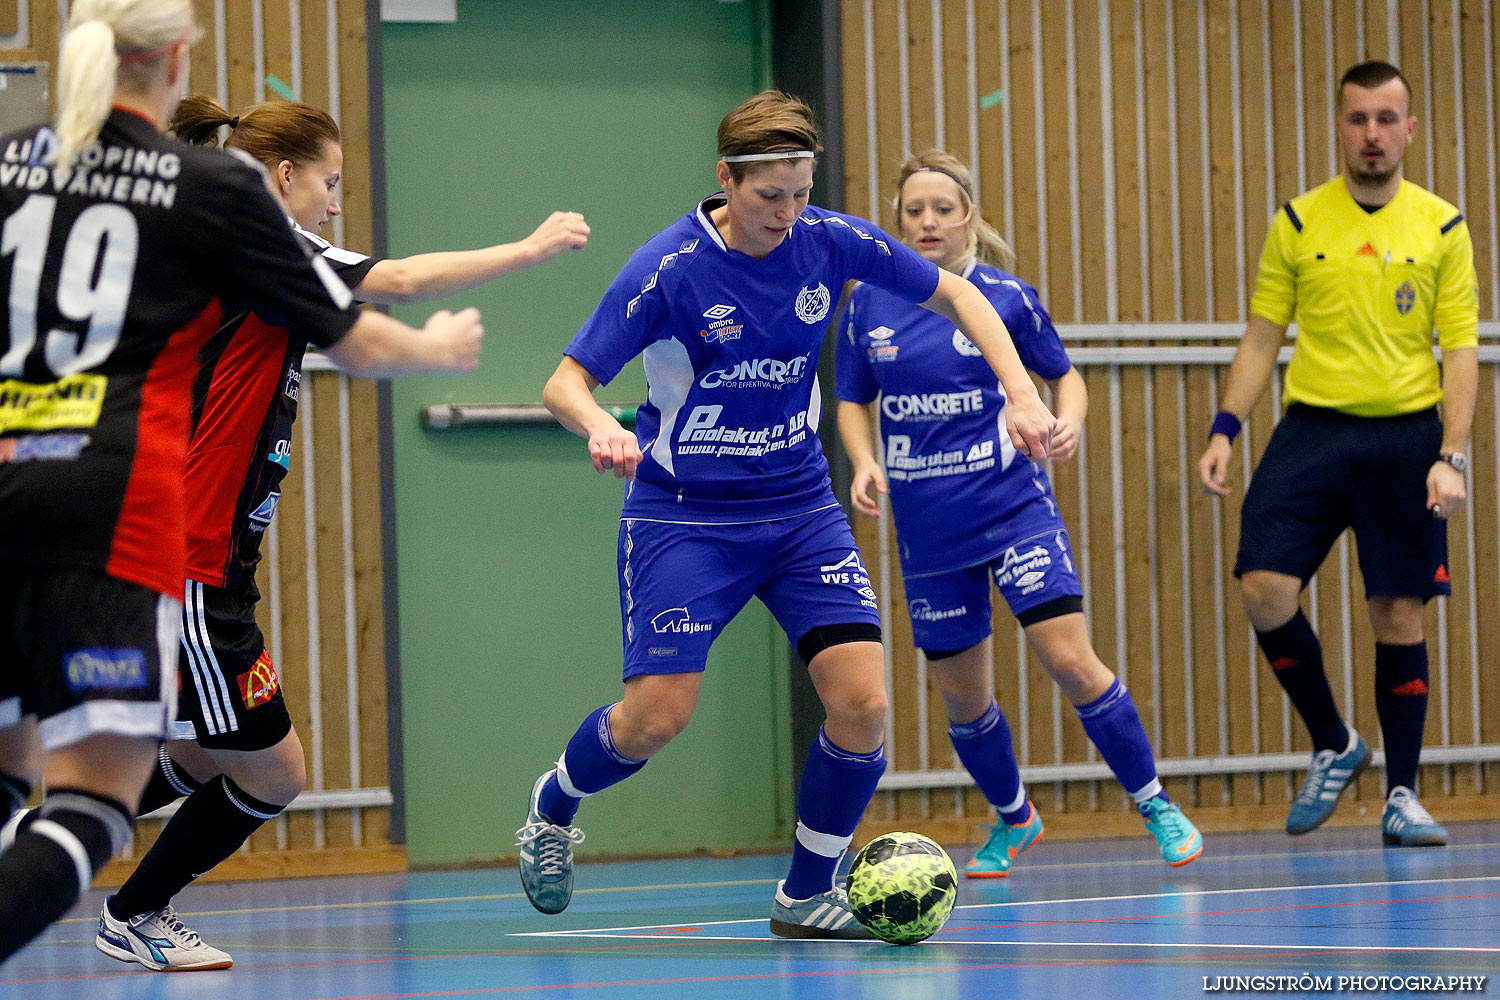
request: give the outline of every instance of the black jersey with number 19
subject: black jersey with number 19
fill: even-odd
[[[191,419],[191,391],[200,351],[220,325],[227,301],[247,303],[311,343],[329,347],[359,318],[347,288],[325,265],[308,259],[256,167],[236,156],[176,142],[131,112],[116,109],[67,177],[46,165],[57,138],[45,125],[0,135],[0,288],[9,292],[0,309],[0,565],[69,565],[95,569],[176,597],[182,592],[186,558],[184,467]]]

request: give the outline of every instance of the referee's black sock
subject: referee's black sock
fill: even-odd
[[[284,810],[282,806],[265,803],[247,794],[221,773],[189,796],[167,823],[154,844],[108,905],[113,916],[122,920],[165,907],[184,887],[232,855],[258,828]]]
[[[94,872],[123,847],[130,835],[131,817],[123,803],[80,790],[63,788],[50,791],[32,823],[19,833],[11,847],[0,855],[0,963],[13,954],[69,910],[92,881]]]
[[[138,814],[143,816],[196,791],[202,786],[182,769],[177,767],[170,757],[167,747],[164,743],[159,749],[157,767],[153,772],[142,795]]]
[[[1376,643],[1376,708],[1382,731],[1386,757],[1387,789],[1402,785],[1415,792],[1418,765],[1423,739],[1428,699],[1428,657],[1425,642],[1409,645]]]
[[[1300,607],[1292,619],[1278,628],[1256,634],[1257,640],[1275,675],[1309,730],[1315,750],[1332,750],[1340,754],[1349,744],[1349,733],[1341,718],[1324,670],[1320,642]]]

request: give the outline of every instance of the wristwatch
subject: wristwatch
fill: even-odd
[[[1440,460],[1446,463],[1459,472],[1465,472],[1469,466],[1469,461],[1468,456],[1460,452],[1440,453]]]

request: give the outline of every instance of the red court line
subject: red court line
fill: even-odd
[[[543,984],[470,989],[320,998],[320,1000],[418,1000],[422,998],[493,995],[520,992],[673,985],[878,975],[893,973],[937,973],[1038,968],[1052,968],[1121,965],[1168,964],[1178,960],[1154,958],[1129,959],[1085,960],[905,967],[886,963],[879,968],[790,972],[575,983]],[[1304,958],[1314,955],[1354,954],[1345,948],[1291,953],[1268,953],[1257,958]],[[1197,956],[1198,960],[1227,960],[1244,958],[1238,954]]]
[[[1500,897],[1500,893],[1442,896],[1420,898],[1350,901],[1213,911],[1187,911],[1171,913],[1140,914],[1124,916],[1101,917],[975,925],[965,925],[962,930],[1008,929],[1013,928],[1139,921],[1177,917],[1198,917],[1307,910],[1326,908],[1446,901],[1467,900]]]

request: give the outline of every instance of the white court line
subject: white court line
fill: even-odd
[[[970,904],[955,907],[953,912],[1015,907],[1155,899],[1186,898],[1278,892],[1488,882],[1500,882],[1500,875],[1453,878],[1252,887],[1159,893],[1102,896]],[[764,922],[764,918],[681,922],[653,925],[635,925],[622,927],[510,933],[508,937],[634,937],[662,939],[662,935],[623,934],[628,931],[671,930],[686,927],[721,927]],[[693,940],[746,940],[742,938],[693,935]],[[1410,950],[1487,950],[1500,951],[1500,948],[1484,949],[1443,949],[1415,947]],[[1141,914],[1141,918],[1153,918],[1155,915]],[[995,943],[991,942],[947,942],[952,943]],[[1403,902],[1399,898],[1390,902]],[[1181,916],[1194,916],[1184,912]],[[1326,946],[1304,946],[1322,948]]]

